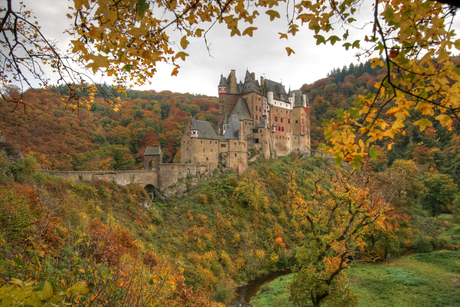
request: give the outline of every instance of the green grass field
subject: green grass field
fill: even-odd
[[[348,272],[354,292],[361,296],[358,306],[365,307],[393,306],[408,307],[414,306],[453,307],[460,306],[460,251],[438,251],[424,254],[416,254],[380,263],[361,263],[353,265]],[[288,288],[293,276],[284,276],[262,287],[258,294],[250,302],[259,307],[290,306]]]

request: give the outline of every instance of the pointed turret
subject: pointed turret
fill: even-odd
[[[192,118],[191,122],[190,137],[193,138],[198,138],[198,130],[195,117],[193,117],[193,120]]]

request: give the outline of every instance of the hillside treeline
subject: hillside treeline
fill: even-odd
[[[64,106],[59,91],[39,90],[28,90],[24,95],[24,105],[11,104],[3,100],[0,104],[0,128],[5,137],[21,147],[25,155],[33,155],[43,168],[65,170],[122,170],[142,167],[142,156],[147,146],[161,146],[164,154],[164,162],[179,162],[180,138],[187,122],[192,116],[209,121],[217,127],[218,108],[216,98],[174,93],[167,91],[160,92],[150,91],[128,91],[127,97],[122,97],[117,110],[99,97],[89,110],[83,107],[78,110]]]

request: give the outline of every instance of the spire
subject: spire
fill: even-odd
[[[195,115],[191,121],[192,123],[191,127],[191,130],[197,130],[196,122]]]

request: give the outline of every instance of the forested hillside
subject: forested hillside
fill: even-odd
[[[126,98],[122,96],[117,112],[113,106],[106,104],[102,98],[97,98],[90,111],[84,108],[77,109],[67,108],[63,105],[59,91],[39,90],[30,90],[25,93],[24,105],[9,104],[4,101],[0,104],[0,128],[8,139],[21,147],[25,155],[33,155],[42,167],[60,170],[117,170],[139,168],[146,146],[162,146],[165,162],[179,161],[180,137],[188,119],[192,116],[209,121],[216,126],[218,111],[216,98],[206,97],[188,94],[181,94],[165,91],[158,93],[154,91],[128,91]]]

